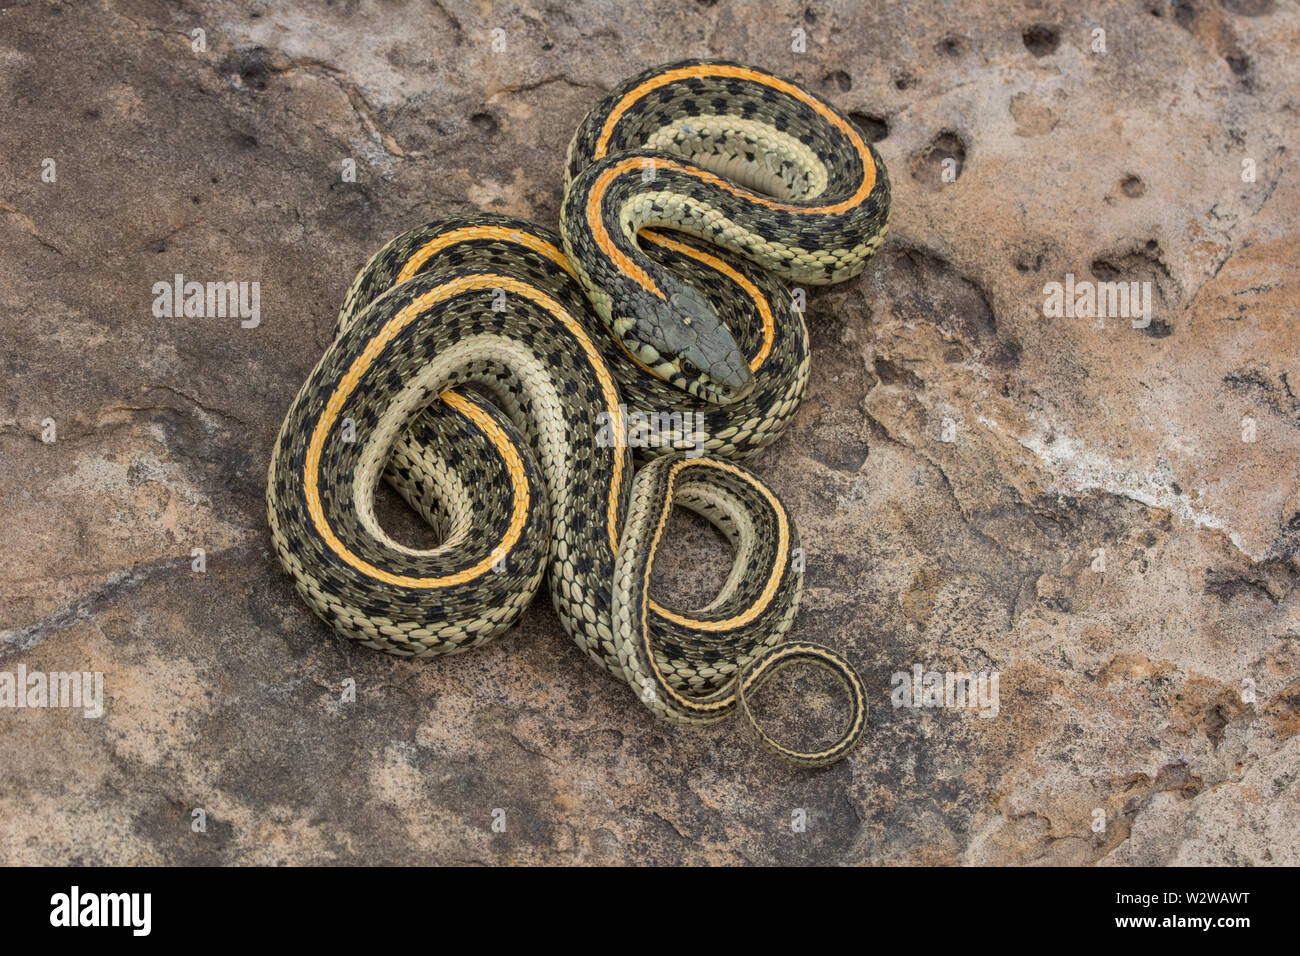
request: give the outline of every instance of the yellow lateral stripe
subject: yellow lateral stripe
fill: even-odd
[[[595,346],[581,325],[555,300],[531,286],[511,277],[496,275],[473,275],[450,280],[432,289],[408,303],[371,338],[332,393],[314,428],[304,464],[304,492],[315,529],[332,551],[346,563],[369,576],[396,586],[416,588],[437,588],[459,584],[481,575],[514,547],[522,531],[528,500],[522,462],[505,434],[493,420],[450,391],[441,398],[454,406],[461,402],[461,410],[480,425],[505,458],[515,486],[516,504],[509,529],[496,549],[472,568],[443,577],[421,578],[393,574],[376,567],[352,552],[339,540],[325,520],[319,494],[319,470],[324,441],[358,382],[389,342],[419,314],[439,302],[466,291],[502,288],[530,299],[558,318],[580,343],[598,377],[610,419],[620,435],[623,425],[617,390]],[[617,552],[618,535],[617,510],[622,479],[623,457],[615,454],[607,519],[612,551]]]
[[[403,282],[417,274],[427,260],[440,251],[456,243],[484,239],[514,242],[528,247],[552,260],[576,280],[577,276],[564,253],[553,244],[527,231],[499,226],[471,226],[452,230],[436,237],[417,250],[405,264],[395,280],[394,285]]]
[[[849,140],[861,158],[864,174],[858,190],[850,199],[828,206],[814,207],[786,204],[755,194],[746,193],[746,197],[773,208],[803,214],[832,214],[842,212],[859,204],[866,199],[875,183],[876,171],[870,151],[855,128],[840,118],[823,103],[791,83],[745,67],[703,64],[665,72],[652,77],[625,95],[606,118],[596,145],[593,159],[600,160],[607,154],[609,140],[618,121],[635,102],[650,92],[667,84],[695,77],[717,76],[742,79],[774,88],[806,104],[840,130]],[[738,191],[729,184],[725,184],[733,193]]]
[[[673,502],[672,485],[680,471],[689,467],[711,467],[730,472],[759,490],[774,510],[778,523],[778,552],[763,591],[755,602],[739,615],[728,619],[716,621],[702,621],[691,619],[666,609],[647,597],[647,602],[656,613],[670,621],[692,629],[707,631],[729,630],[747,625],[766,609],[779,587],[788,558],[789,532],[786,515],[780,503],[765,485],[730,463],[716,459],[684,459],[673,466],[668,479],[669,492],[663,506],[658,527],[651,543],[645,585],[648,593],[650,572],[659,540],[666,526]]]
[[[639,235],[667,248],[706,264],[727,276],[744,290],[755,303],[763,322],[763,343],[755,358],[748,363],[751,371],[757,372],[770,353],[774,341],[775,323],[767,298],[747,278],[721,259],[653,230],[644,230]]]

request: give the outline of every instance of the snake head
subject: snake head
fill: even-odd
[[[726,404],[743,398],[754,389],[755,379],[738,345],[705,296],[691,285],[674,281],[660,283],[667,286],[664,298],[642,291],[625,300],[624,308],[614,310],[613,331],[629,353],[658,377],[699,398],[717,404]]]

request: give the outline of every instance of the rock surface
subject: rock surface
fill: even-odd
[[[602,862],[717,863],[1300,863],[1300,333],[1296,329],[1300,14],[1294,4],[1259,0],[1042,3],[788,4],[442,3],[304,4],[123,2],[0,5],[0,320],[7,385],[0,400],[0,671],[103,671],[106,712],[0,709],[0,863]],[[755,463],[795,514],[807,552],[806,594],[795,634],[837,646],[858,664],[873,694],[868,739],[846,762],[812,775],[774,764],[736,723],[697,732],[662,725],[570,643],[544,600],[506,637],[469,655],[423,664],[399,661],[338,640],[301,603],[271,553],[263,506],[265,466],[284,411],[323,349],[353,273],[390,235],[427,219],[481,208],[556,223],[564,148],[585,110],[626,74],[666,59],[713,55],[753,62],[802,80],[851,112],[876,140],[894,179],[893,231],[862,279],[812,295],[813,386],[795,425]],[[261,321],[154,317],[151,287],[175,276],[261,283]],[[1151,322],[1044,316],[1044,286],[1075,280],[1150,282]],[[998,673],[997,711],[892,706],[893,675],[922,670]],[[681,521],[684,544],[659,574],[673,594],[706,594],[725,551],[697,526]],[[809,733],[835,715],[834,698],[818,682],[796,679],[767,690],[765,713]]]

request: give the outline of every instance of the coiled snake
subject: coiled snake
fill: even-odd
[[[832,764],[855,746],[866,724],[866,695],[853,667],[829,647],[784,639],[798,607],[802,569],[796,529],[775,493],[735,462],[778,437],[800,403],[808,377],[807,330],[781,279],[814,285],[840,281],[860,272],[888,229],[889,185],[884,166],[869,143],[839,110],[791,82],[753,67],[696,59],[649,70],[620,84],[586,117],[569,147],[560,235],[516,218],[483,215],[438,221],[397,236],[365,265],[347,294],[332,343],[298,394],[279,433],[268,476],[268,518],[278,556],[309,604],[339,632],[372,648],[418,657],[466,651],[515,624],[548,572],[552,601],[567,631],[590,656],[631,685],[655,714],[678,723],[708,724],[743,709],[764,747],[802,766]],[[829,670],[849,695],[849,723],[838,741],[818,751],[798,751],[777,742],[753,721],[747,696],[773,673],[798,662]],[[664,608],[649,596],[649,578],[674,505],[696,511],[727,536],[736,553],[718,597],[698,611]],[[441,544],[422,551],[393,540],[376,521],[373,495],[381,475],[437,530]],[[642,465],[633,473],[632,445],[645,445]]]

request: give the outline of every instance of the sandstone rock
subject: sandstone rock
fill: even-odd
[[[8,386],[0,400],[0,669],[103,671],[105,716],[63,710],[0,710],[0,861],[7,863],[556,862],[1083,863],[1297,863],[1300,463],[1296,121],[1300,17],[1292,3],[995,3],[962,8],[927,0],[900,12],[864,4],[690,4],[623,11],[558,2],[347,5],[126,1],[76,9],[40,3],[1,8],[0,321]],[[695,54],[745,59],[803,80],[851,112],[881,149],[895,183],[893,230],[862,279],[812,295],[813,379],[807,403],[787,435],[755,464],[795,513],[809,559],[797,635],[835,645],[858,664],[872,692],[870,730],[861,750],[827,772],[803,774],[771,762],[737,723],[694,733],[653,722],[635,698],[577,652],[543,600],[509,636],[470,655],[419,665],[348,646],[308,613],[270,552],[263,502],[266,460],[285,409],[324,347],[353,273],[391,235],[429,218],[482,208],[556,222],[567,139],[600,94],[636,68]],[[261,322],[154,317],[151,287],[175,276],[261,283]],[[892,677],[913,669],[1000,673],[998,713],[891,706]],[[1044,317],[1044,286],[1065,280],[1150,282],[1151,322]],[[660,583],[675,595],[706,595],[723,552],[711,535],[683,521],[684,547],[665,560]],[[772,684],[764,712],[809,735],[835,715],[834,698],[812,679]]]

